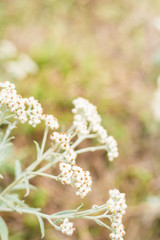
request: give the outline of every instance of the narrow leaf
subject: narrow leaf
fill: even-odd
[[[99,219],[95,219],[95,222],[99,225],[108,229],[111,230],[111,228],[106,224],[100,220]]]
[[[42,216],[41,218],[38,214],[37,217],[39,221],[41,232],[41,237],[44,238],[45,234],[44,222],[43,221]]]
[[[8,228],[4,220],[0,217],[0,236],[2,240],[8,240]]]
[[[14,190],[21,190],[26,189],[26,184],[22,183],[20,183],[16,185],[13,189]],[[29,184],[29,188],[32,190],[37,190],[37,188],[31,184]]]
[[[20,176],[22,172],[21,165],[20,161],[18,160],[16,161],[15,170],[15,179],[18,179]]]
[[[25,197],[29,195],[30,191],[29,181],[28,180],[25,174],[24,176],[24,180],[26,188],[26,192]]]
[[[32,141],[35,143],[37,152],[37,156],[39,156],[40,151],[40,147],[37,141]]]

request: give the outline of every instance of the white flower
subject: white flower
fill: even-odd
[[[107,132],[101,125],[97,125],[96,128],[97,129],[93,129],[97,132],[97,137],[100,143],[104,144],[105,143],[106,143],[107,136]]]
[[[19,120],[22,124],[28,121],[28,123],[34,127],[41,123],[42,120],[44,120],[46,125],[50,127],[51,129],[55,129],[59,127],[57,119],[51,115],[43,115],[43,109],[40,103],[33,97],[26,98],[22,98],[22,96],[18,94],[15,88],[15,85],[10,83],[11,82],[7,81],[5,82],[0,82],[0,105],[5,105],[9,108],[11,112],[15,113],[15,118]]]
[[[105,142],[108,153],[108,157],[109,161],[113,161],[114,158],[118,157],[118,149],[116,140],[112,137],[114,136],[110,136],[108,137],[107,137]]]
[[[75,230],[75,228],[73,228],[73,223],[71,222],[69,222],[68,218],[65,218],[63,222],[60,226],[60,228],[62,232],[63,233],[69,236],[71,236]]]
[[[109,191],[110,199],[107,201],[108,209],[112,214],[111,217],[111,221],[112,233],[110,234],[110,238],[114,240],[123,240],[123,236],[125,235],[124,227],[122,223],[122,219],[124,214],[127,207],[125,199],[125,195],[124,193],[120,193],[119,190],[115,189]]]
[[[38,71],[38,67],[36,63],[28,56],[30,55],[25,54],[21,54],[19,57],[19,63],[23,70],[28,74],[36,74]]]
[[[74,119],[73,124],[77,131],[78,135],[87,135],[91,132],[95,133],[99,142],[106,145],[106,150],[108,151],[108,155],[109,161],[113,161],[114,158],[118,157],[118,149],[117,144],[114,138],[111,136],[108,137],[107,132],[101,125],[101,118],[99,114],[97,112],[97,108],[93,105],[87,100],[79,97],[73,101],[74,107],[72,111],[74,114]]]
[[[50,129],[54,130],[59,128],[59,124],[57,119],[52,115],[48,115],[46,114],[44,115],[43,116],[43,120],[45,121],[45,125],[49,127]]]
[[[65,155],[65,157],[68,163],[72,164],[73,166],[75,163],[75,162],[77,155],[73,149],[71,148],[69,148]]]
[[[66,150],[70,148],[69,144],[70,140],[70,138],[64,133],[53,132],[50,136],[51,140],[53,140],[58,144],[60,145],[63,150]]]
[[[24,79],[27,75],[26,71],[23,70],[25,69],[23,69],[18,61],[14,60],[15,61],[8,61],[10,62],[6,63],[5,69],[6,67],[6,70],[12,77],[17,79],[20,80]]]
[[[158,17],[154,19],[153,24],[158,31],[160,31],[160,17]]]
[[[17,60],[11,60],[7,62],[5,67],[7,72],[13,77],[19,80],[23,80],[27,75],[32,74],[36,74],[38,71],[38,67],[36,63],[26,54],[21,54]]]
[[[99,123],[100,125],[101,119],[98,113],[97,112],[96,107],[90,103],[89,102],[88,100],[79,97],[73,101],[73,103],[75,107],[72,111],[74,114],[74,121],[73,123],[77,130],[80,136],[81,135],[85,135],[89,133],[89,129],[95,131],[96,128]]]
[[[158,122],[160,122],[160,75],[157,80],[157,89],[155,90],[151,104],[152,111],[154,119]]]
[[[61,180],[62,182],[67,184],[71,184],[71,181],[73,177],[73,173],[72,168],[70,164],[68,164],[61,162],[59,165],[59,167],[61,171],[61,176],[62,174]]]
[[[71,184],[77,188],[77,190],[76,195],[77,195],[83,198],[84,197],[91,191],[92,180],[89,171],[85,171],[80,167],[76,165],[67,164],[63,162],[62,161],[59,165],[59,167],[61,171],[61,176],[60,178],[63,183],[69,184],[73,183]]]
[[[7,40],[4,40],[0,41],[0,59],[6,59],[15,57],[17,53],[17,50],[14,44],[11,42]]]

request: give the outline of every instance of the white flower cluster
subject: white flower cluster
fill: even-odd
[[[17,50],[14,44],[11,42],[7,40],[1,40],[0,45],[0,59],[4,59],[11,58],[15,57],[17,54]]]
[[[65,156],[66,161],[71,164],[73,165],[76,163],[75,159],[76,161],[77,155],[74,150],[70,147],[66,153]]]
[[[38,124],[43,120],[44,120],[46,125],[53,129],[53,130],[58,128],[59,127],[57,119],[48,115],[43,115],[43,110],[41,104],[33,97],[26,98],[22,98],[22,96],[18,94],[15,88],[15,85],[11,83],[8,81],[4,82],[0,82],[0,106],[6,105],[11,112],[15,113],[15,118],[19,120],[22,124],[28,121],[28,123],[34,127]]]
[[[67,184],[71,184],[77,188],[78,189],[76,193],[76,195],[78,195],[83,198],[84,197],[88,194],[87,193],[91,191],[92,180],[90,175],[89,171],[85,171],[80,167],[75,164],[77,155],[74,150],[75,149],[72,149],[69,143],[70,143],[70,138],[64,133],[53,132],[50,137],[51,139],[52,140],[56,142],[56,144],[60,146],[62,150],[65,150],[64,158],[67,163],[63,162],[60,163],[59,166],[61,173],[61,177],[59,178],[62,182]]]
[[[36,74],[38,71],[38,67],[36,63],[26,54],[19,54],[18,55],[16,46],[11,42],[7,40],[4,40],[0,41],[0,59],[2,59],[5,64],[4,67],[6,72],[12,77],[19,80],[23,80],[27,75],[32,74]]]
[[[97,139],[101,144],[105,144],[106,145],[106,149],[108,152],[108,157],[111,162],[114,158],[118,157],[118,149],[116,141],[112,136],[108,136],[106,131],[101,125],[101,118],[99,114],[97,112],[97,108],[87,100],[83,98],[79,97],[73,101],[74,106],[75,106],[72,111],[74,114],[74,119],[73,124],[77,131],[79,135],[86,135],[90,133],[91,132],[96,133],[97,137]]]
[[[111,220],[112,233],[110,234],[110,238],[113,240],[123,240],[123,236],[125,235],[124,227],[122,223],[122,219],[124,214],[127,207],[125,198],[125,194],[124,193],[120,193],[119,190],[115,189],[109,191],[110,198],[107,202],[108,208],[111,213],[112,213]]]
[[[156,121],[159,122],[160,122],[160,75],[157,80],[157,85],[158,85],[156,90],[155,90],[151,104],[153,116]]]
[[[45,125],[49,127],[50,129],[54,130],[59,128],[59,124],[57,119],[52,115],[44,114],[42,117],[45,122]]]
[[[108,153],[108,157],[109,161],[113,161],[114,159],[114,158],[118,157],[118,149],[116,140],[112,137],[114,136],[108,136],[106,139],[106,145]]]
[[[62,176],[61,179],[62,182],[67,184],[71,184],[77,188],[78,189],[76,193],[76,195],[82,197],[80,198],[84,198],[91,190],[92,180],[89,171],[85,171],[80,167],[76,165],[67,164],[63,162],[62,161],[59,165],[59,167],[61,171]]]
[[[36,74],[38,71],[38,67],[36,63],[27,55],[25,54],[21,54],[17,60],[11,60],[7,63],[5,68],[9,75],[10,75],[16,79],[21,80],[22,80],[30,74]]]
[[[153,20],[153,24],[155,28],[159,31],[160,31],[160,17],[159,16],[154,19]]]
[[[69,138],[65,133],[53,132],[50,137],[52,141],[53,139],[56,143],[56,144],[60,145],[60,147],[64,150],[66,150],[70,148],[69,141],[70,143],[70,139]]]
[[[68,218],[65,218],[63,222],[60,226],[60,228],[63,234],[65,234],[69,236],[71,236],[75,230],[75,228],[73,228],[73,223],[71,222],[69,222]]]

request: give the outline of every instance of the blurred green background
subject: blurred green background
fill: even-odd
[[[108,190],[115,187],[126,193],[127,201],[129,207],[125,218],[126,234],[125,240],[160,240],[160,234],[160,129],[160,125],[154,122],[151,111],[151,102],[156,84],[156,80],[160,72],[160,34],[154,26],[154,19],[160,15],[160,0],[143,0],[139,1],[125,0],[5,0],[0,0],[0,38],[12,41],[20,51],[29,54],[39,67],[38,75],[28,77],[24,80],[17,83],[18,90],[25,97],[32,95],[42,103],[46,113],[53,113],[59,120],[63,131],[70,126],[72,119],[72,100],[79,96],[85,97],[97,106],[103,120],[103,124],[111,135],[117,139],[119,146],[120,156],[110,165],[104,152],[82,154],[79,159],[79,164],[90,171],[94,181],[92,192],[83,200],[85,208],[104,203],[108,197]],[[36,178],[31,182],[39,186],[40,191],[32,194],[27,200],[33,206],[42,208],[44,212],[50,213],[76,207],[81,201],[70,186],[65,187],[48,179]],[[37,219],[31,216],[20,216],[16,214],[9,214],[4,216],[10,230],[10,240],[39,240],[41,236]],[[35,153],[32,139],[41,140],[43,130],[39,126],[36,130],[25,125],[15,131],[16,137],[15,143],[17,153],[25,166],[32,161]],[[89,221],[75,220],[76,230],[71,239],[76,240],[100,240],[109,239],[107,230]],[[68,238],[55,230],[46,223],[46,240],[63,240]],[[9,175],[5,183],[10,182],[13,168],[8,164]],[[90,144],[86,140],[82,145]]]

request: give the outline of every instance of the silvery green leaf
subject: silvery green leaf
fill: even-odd
[[[24,180],[26,188],[26,192],[25,197],[29,195],[30,192],[30,188],[28,179],[26,175],[24,175]]]
[[[14,190],[21,190],[26,189],[26,184],[22,183],[20,183],[16,185],[13,189]],[[37,190],[38,189],[34,186],[30,184],[29,183],[29,188],[33,190]]]
[[[58,224],[58,223],[62,222],[62,219],[56,219],[58,220],[54,221],[54,224]]]
[[[19,195],[17,194],[8,194],[4,197],[7,199],[11,202],[14,203],[19,204],[23,204],[23,200],[21,200],[19,199]]]
[[[16,138],[13,136],[11,137],[9,137],[6,141],[6,142],[10,142],[12,140]]]
[[[97,224],[108,229],[112,229],[110,227],[98,219],[94,219]]]
[[[98,225],[103,226],[103,222],[97,219],[95,219],[95,221]]]
[[[8,228],[4,220],[0,217],[0,235],[2,240],[8,240]]]
[[[83,203],[81,203],[80,206],[77,207],[76,212],[77,212],[83,207]]]
[[[16,160],[15,169],[15,179],[18,179],[20,176],[22,172],[21,165],[20,161],[18,160]]]
[[[12,151],[12,143],[8,143],[6,144],[0,144],[0,162],[6,161],[4,160],[7,159],[10,155],[11,157]]]
[[[54,216],[58,216],[71,214],[75,212],[75,210],[68,210],[64,211],[53,214]]]
[[[7,120],[3,120],[3,124],[9,125],[11,123]]]
[[[6,115],[5,120],[10,118],[16,116],[16,114],[11,114],[7,116]]]
[[[38,214],[37,217],[39,221],[41,232],[41,237],[43,238],[45,236],[45,232],[44,223],[42,217],[41,218]]]
[[[40,151],[40,147],[37,141],[32,141],[35,143],[37,152],[37,156],[39,156]]]
[[[26,205],[25,207],[21,207],[21,210],[25,211],[26,210],[32,211],[33,214],[35,214],[41,210],[40,208],[32,208]]]

